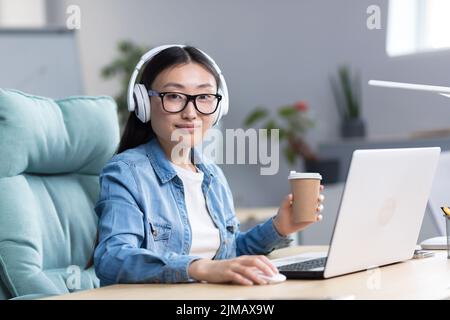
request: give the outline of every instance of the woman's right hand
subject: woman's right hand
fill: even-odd
[[[197,260],[191,263],[188,269],[189,276],[199,281],[205,281],[211,283],[223,283],[230,282],[243,285],[263,284],[267,284],[267,281],[258,276],[258,273],[262,273],[270,277],[278,273],[277,269],[270,261],[267,257],[261,255],[255,256],[250,256],[240,256],[236,258],[224,260],[213,260],[203,259]]]

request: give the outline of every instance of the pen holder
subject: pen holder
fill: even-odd
[[[450,216],[446,215],[445,217],[446,223],[446,230],[447,248],[447,258],[450,259]]]

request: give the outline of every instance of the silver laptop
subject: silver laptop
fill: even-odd
[[[328,252],[310,253],[272,260],[281,273],[292,279],[313,278],[328,278],[407,260],[413,256],[440,155],[440,147],[425,148],[379,149],[354,151],[330,245]]]

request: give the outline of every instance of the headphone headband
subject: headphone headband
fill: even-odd
[[[128,110],[131,112],[136,112],[137,117],[143,122],[148,122],[150,119],[150,102],[146,90],[142,90],[146,87],[141,84],[136,84],[140,72],[151,60],[155,56],[163,50],[173,47],[178,47],[183,48],[187,45],[174,44],[172,45],[164,45],[151,49],[142,56],[136,66],[130,78],[127,93],[127,100]],[[228,106],[229,102],[228,97],[228,91],[226,83],[221,70],[213,59],[200,49],[197,49],[209,60],[213,67],[219,75],[220,79],[220,82],[218,90],[222,97],[215,121],[214,120],[214,125],[218,123],[222,117],[228,113]],[[144,88],[140,88],[141,85]]]
[[[134,101],[133,96],[134,87],[138,78],[139,73],[144,66],[156,55],[160,52],[168,48],[173,47],[186,47],[183,45],[163,45],[154,48],[145,53],[140,59],[135,68],[130,79],[127,92],[127,101],[128,109],[130,112],[135,110],[135,105]]]

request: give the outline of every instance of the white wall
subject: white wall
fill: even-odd
[[[444,85],[450,85],[450,74],[445,66],[450,63],[450,51],[389,59],[385,52],[385,36],[387,16],[387,0],[296,0],[273,1],[251,0],[191,0],[187,1],[165,0],[94,0],[65,0],[65,5],[78,4],[81,8],[81,29],[78,34],[86,94],[116,94],[118,83],[106,82],[98,76],[101,68],[115,57],[116,43],[123,38],[152,46],[167,43],[187,43],[200,47],[216,59],[226,76],[231,95],[231,111],[224,121],[224,128],[241,128],[244,116],[254,107],[262,104],[270,108],[300,100],[308,101],[318,125],[309,135],[313,143],[334,139],[338,134],[339,121],[329,84],[329,75],[335,73],[339,64],[348,63],[360,70],[364,81],[372,78]],[[364,87],[364,115],[367,120],[369,136],[404,134],[423,129],[447,127],[450,116],[450,100],[427,94]],[[260,176],[258,166],[223,166],[234,192],[236,204],[244,206],[277,205],[288,189],[286,181],[288,169],[284,162],[277,176],[268,177]],[[366,26],[366,7],[377,3],[382,9],[382,30],[368,30]]]

